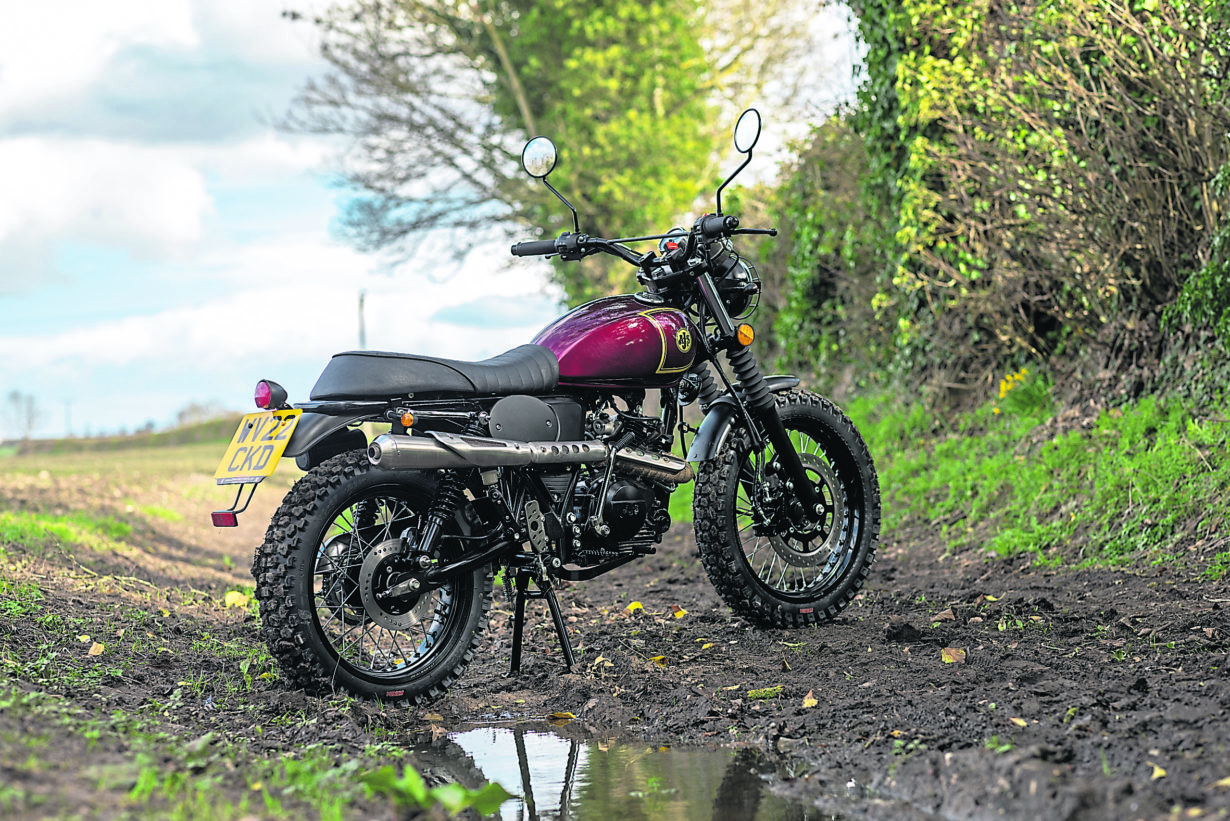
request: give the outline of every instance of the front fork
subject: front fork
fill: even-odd
[[[762,427],[768,440],[774,447],[778,460],[804,509],[805,519],[814,521],[824,515],[824,506],[811,481],[780,418],[772,393],[751,350],[746,347],[740,347],[729,352],[727,357],[735,377],[743,392],[743,400],[750,414]]]

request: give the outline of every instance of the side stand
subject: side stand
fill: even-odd
[[[512,655],[510,675],[518,674],[520,667],[524,627],[525,605],[528,599],[545,599],[553,621],[564,656],[566,670],[571,671],[575,663],[573,649],[570,642],[560,608],[549,578],[544,576],[541,580],[536,580],[530,571],[522,569],[517,571],[515,584],[516,588],[513,626]],[[531,580],[535,581],[536,590],[530,591],[529,586]]]

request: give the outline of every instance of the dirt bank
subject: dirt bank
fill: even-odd
[[[116,490],[83,477],[6,477],[0,483],[4,510],[81,511],[132,518],[130,498],[175,500],[187,517],[140,518],[125,541],[140,549],[63,550],[8,543],[6,608],[0,614],[5,676],[18,693],[47,693],[90,715],[119,711],[141,716],[147,729],[185,742],[218,732],[256,757],[316,744],[381,759],[371,746],[463,727],[473,721],[572,713],[569,733],[627,737],[674,745],[743,746],[762,750],[784,774],[776,789],[847,817],[1123,819],[1230,816],[1230,686],[1227,682],[1230,583],[1199,582],[1163,569],[1059,571],[972,556],[950,557],[929,533],[889,533],[864,592],[835,623],[802,631],[757,631],[732,618],[702,574],[688,526],[676,526],[656,555],[593,581],[565,586],[560,596],[579,657],[578,669],[565,674],[546,609],[536,601],[522,674],[507,679],[510,607],[499,590],[486,644],[466,676],[441,703],[409,711],[286,690],[260,650],[252,607],[226,605],[225,592],[251,583],[244,570],[277,491],[263,493],[241,532],[214,531],[205,524],[212,500],[151,481]],[[79,801],[98,794],[66,766],[25,767],[10,740],[0,774],[44,809],[75,805],[53,797],[75,783]],[[49,734],[62,748],[46,760],[67,761],[86,752],[84,740]],[[218,790],[251,791],[253,784],[222,778]],[[40,597],[24,605],[14,589],[36,585]],[[103,746],[93,751],[104,762],[124,751]],[[382,814],[378,803],[357,805],[372,818]]]

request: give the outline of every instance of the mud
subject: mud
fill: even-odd
[[[991,818],[1116,819],[1230,816],[1230,583],[1190,579],[1179,563],[1117,570],[1056,570],[969,553],[951,556],[930,531],[887,533],[866,588],[836,622],[802,631],[755,630],[732,617],[703,576],[689,526],[675,526],[656,555],[559,592],[579,664],[567,673],[545,606],[532,601],[522,672],[508,678],[511,607],[499,590],[483,652],[444,700],[419,710],[401,710],[340,698],[315,698],[284,688],[273,670],[251,665],[239,676],[237,649],[258,644],[253,611],[223,606],[224,591],[247,584],[246,566],[277,492],[266,489],[239,532],[209,529],[207,510],[217,499],[176,494],[175,483],[148,482],[116,494],[79,477],[34,479],[6,476],[0,485],[3,509],[84,509],[121,516],[132,493],[168,499],[187,514],[183,522],[142,521],[130,539],[140,550],[81,553],[8,544],[4,575],[12,582],[35,581],[44,593],[37,613],[70,619],[71,629],[56,634],[37,618],[0,618],[5,677],[18,691],[47,693],[87,710],[127,710],[146,716],[163,733],[188,741],[216,731],[243,743],[251,755],[277,754],[313,743],[356,754],[375,742],[409,744],[480,723],[557,716],[573,737],[642,741],[661,746],[747,749],[774,770],[773,791],[844,818]],[[9,745],[0,775],[62,808],[90,797],[50,798],[69,789],[55,766],[23,768]],[[108,652],[95,659],[78,639],[110,636]],[[80,741],[67,742],[48,759],[81,755]],[[382,817],[387,806],[359,804],[363,817]],[[5,744],[19,731],[0,718]],[[39,666],[53,652],[60,667]],[[122,751],[95,751],[102,762]],[[230,693],[219,682],[245,682]]]

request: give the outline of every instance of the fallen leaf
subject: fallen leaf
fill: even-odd
[[[895,738],[899,738],[905,735],[904,731],[900,730],[893,730],[888,734]]]
[[[989,595],[984,596],[985,600],[990,602],[994,602],[999,601],[1000,597]]]
[[[639,601],[635,601],[627,605],[625,609],[630,613],[634,613],[637,611],[643,610],[643,605]]]
[[[661,667],[667,667],[667,659],[664,655],[660,655],[649,658],[651,659],[649,660]]]
[[[965,663],[966,659],[966,651],[961,648],[949,648],[947,647],[942,649],[941,658],[944,663]]]
[[[676,605],[672,605],[672,612],[675,618],[681,618],[687,614],[686,610]]]
[[[427,713],[425,717],[429,722],[443,722],[443,716],[438,713],[433,712],[431,713]]]
[[[1151,780],[1158,780],[1167,776],[1166,770],[1149,760],[1147,764],[1152,767]]]
[[[1014,725],[1024,728],[1028,726],[1028,723],[1025,719],[1017,717],[1013,717],[1009,719]]]
[[[1213,783],[1209,788],[1230,788],[1230,775]]]
[[[102,643],[94,642],[88,652],[88,655],[93,656],[97,656],[103,654],[106,646]]]
[[[802,699],[802,708],[812,708],[817,707],[818,701],[814,696],[813,691],[809,690],[808,694]]]
[[[566,723],[576,719],[576,715],[567,711],[557,711],[547,715],[547,720],[552,723]]]
[[[77,635],[77,640],[82,643],[87,643],[91,641],[91,637],[85,634]]]
[[[239,591],[232,590],[226,593],[224,600],[224,606],[228,608],[235,607],[246,608],[250,602],[251,597]]]
[[[701,648],[702,650],[706,650],[714,646],[713,645],[712,643],[704,643]]]
[[[936,614],[931,618],[935,621],[951,621],[956,619],[954,611],[950,608]]]

